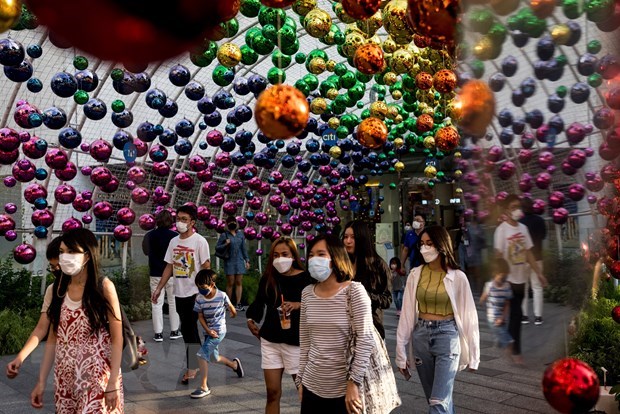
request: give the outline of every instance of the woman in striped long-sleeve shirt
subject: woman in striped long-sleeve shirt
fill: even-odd
[[[318,282],[305,288],[302,295],[300,322],[300,363],[296,383],[299,388],[302,414],[324,412],[332,414],[362,413],[362,405],[359,388],[366,371],[370,355],[374,351],[373,328],[370,299],[363,286],[357,282],[351,282],[353,275],[352,265],[341,240],[333,236],[321,235],[312,241],[309,247],[308,272]],[[351,323],[357,336],[355,353],[351,365],[347,366],[345,351],[348,345]],[[350,294],[352,313],[352,324],[347,313],[347,298]]]

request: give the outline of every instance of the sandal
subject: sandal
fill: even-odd
[[[190,379],[194,379],[198,373],[199,369],[194,370],[188,369],[185,373],[181,381],[181,384],[186,385],[188,385]],[[193,371],[193,372],[191,375],[190,372]]]

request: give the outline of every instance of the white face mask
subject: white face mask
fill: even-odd
[[[86,264],[85,255],[84,253],[77,253],[71,254],[67,253],[63,253],[59,255],[59,264],[63,273],[72,276],[77,275],[83,269]]]
[[[516,221],[517,221],[523,218],[524,216],[524,214],[522,210],[521,209],[517,209],[513,211],[512,210],[511,217],[512,219]]]
[[[313,257],[308,260],[308,269],[310,276],[319,282],[323,282],[329,277],[332,272],[330,266],[331,259],[322,257]]]
[[[177,221],[176,223],[176,227],[179,232],[180,233],[184,233],[188,231],[188,224],[183,222]]]
[[[284,257],[280,257],[273,260],[273,265],[276,270],[280,273],[282,274],[288,272],[291,267],[293,262],[293,258]]]
[[[430,246],[425,245],[421,246],[420,251],[426,263],[430,263],[434,261],[439,256],[439,252],[437,250],[434,246]]]
[[[422,224],[419,222],[416,221],[412,223],[412,225],[413,229],[418,230],[422,227]]]
[[[412,227],[410,226],[405,226],[404,228],[405,232],[408,232],[412,230]]]

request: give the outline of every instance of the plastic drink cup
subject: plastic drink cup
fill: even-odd
[[[282,309],[282,307],[278,307],[277,310],[278,310],[281,327],[283,330],[287,330],[291,328],[290,312],[287,312]]]

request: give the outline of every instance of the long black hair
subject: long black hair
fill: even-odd
[[[434,246],[439,253],[441,260],[441,266],[443,270],[447,272],[450,269],[457,270],[461,268],[455,258],[451,237],[448,232],[444,227],[437,225],[426,227],[420,234],[420,245],[421,243],[422,234],[427,234],[433,243]]]
[[[317,243],[321,241],[325,241],[328,252],[331,258],[332,270],[336,277],[337,283],[341,283],[354,279],[352,264],[348,256],[343,243],[340,239],[333,235],[321,234],[312,240],[307,247],[308,254]],[[313,282],[316,283],[316,282],[313,278]]]
[[[68,249],[76,252],[82,251],[88,256],[86,265],[87,273],[82,299],[82,303],[89,321],[92,332],[96,332],[103,327],[107,327],[108,320],[107,315],[108,310],[112,310],[112,308],[104,296],[103,291],[103,277],[100,272],[98,245],[96,237],[89,229],[79,228],[68,231],[62,235],[62,241]],[[62,304],[67,293],[68,286],[71,281],[71,276],[62,273],[54,282],[52,301],[48,310],[48,316],[56,333],[60,321],[60,317]]]
[[[355,220],[347,223],[344,228],[343,237],[345,232],[349,227],[353,230],[355,242],[355,252],[349,255],[350,261],[356,265],[355,280],[360,282],[368,289],[370,288],[374,290],[379,288],[382,284],[387,283],[380,278],[383,274],[387,279],[388,271],[386,263],[378,254],[374,245],[367,225],[363,221]]]

